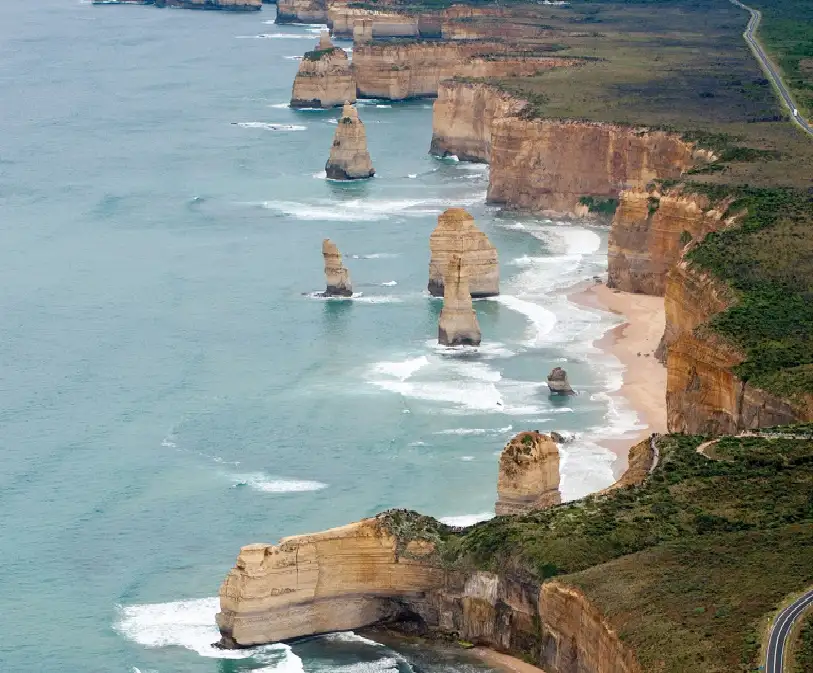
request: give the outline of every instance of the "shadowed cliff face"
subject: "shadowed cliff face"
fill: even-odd
[[[217,616],[223,646],[236,648],[328,631],[353,629],[378,623],[409,620],[413,629],[447,633],[471,642],[518,654],[543,667],[547,673],[639,673],[638,665],[597,610],[576,590],[554,582],[541,585],[479,571],[463,572],[445,569],[428,534],[409,539],[409,514],[396,512],[394,517],[389,513],[320,533],[283,539],[278,546],[257,544],[244,547],[220,590],[221,610]]]

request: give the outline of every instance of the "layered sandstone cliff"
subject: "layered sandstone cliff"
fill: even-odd
[[[794,423],[813,419],[813,400],[797,405],[751,385],[737,377],[731,369],[746,359],[742,351],[705,326],[713,316],[725,310],[735,299],[728,288],[709,274],[692,267],[687,261],[681,261],[667,274],[665,299],[666,325],[664,339],[667,367],[667,423],[669,431],[711,435],[734,434],[744,430]]]
[[[540,71],[573,63],[571,59],[552,57],[511,57],[507,44],[488,42],[427,41],[395,44],[382,43],[364,44],[354,47],[353,64],[359,96],[397,100],[418,97],[437,96],[440,81],[456,76],[479,78],[488,77],[528,76]]]
[[[341,255],[335,243],[328,239],[324,239],[322,247],[322,252],[324,260],[324,267],[326,279],[326,288],[324,296],[329,296],[350,297],[353,293],[350,279],[349,272],[343,264]]]
[[[433,106],[433,130],[430,153],[439,156],[456,155],[460,160],[488,163],[490,159],[492,123],[495,119],[515,115],[525,106],[526,102],[487,84],[475,82],[445,81],[440,83],[438,90],[438,97]]]
[[[649,131],[605,123],[541,119],[527,120],[516,117],[503,117],[494,119],[492,126],[488,201],[512,209],[544,214],[574,214],[587,210],[579,202],[584,197],[603,199],[616,198],[623,189],[643,189],[651,180],[658,178],[676,178],[693,164],[693,146],[674,134],[661,131]]]
[[[692,241],[699,241],[709,233],[731,225],[733,218],[725,220],[722,215],[728,203],[711,208],[707,197],[695,194],[684,195],[679,189],[662,193],[654,190],[629,190],[621,193],[617,210],[613,219],[608,242],[608,286],[625,291],[660,296],[664,295],[667,271],[679,260],[683,248]]]
[[[478,298],[499,295],[499,272],[496,248],[492,245],[487,236],[476,227],[473,217],[465,210],[458,208],[449,208],[438,217],[438,225],[430,236],[430,257],[428,290],[432,296],[444,296],[444,276],[450,260],[455,255],[462,255],[466,268],[470,293],[472,297]]]
[[[288,23],[327,23],[328,15],[327,0],[277,0],[277,13],[275,21],[279,24]]]
[[[542,667],[548,673],[640,673],[638,664],[602,615],[579,591],[553,581],[542,585],[484,572],[464,572],[447,569],[437,551],[439,539],[425,519],[409,512],[391,512],[322,533],[285,538],[277,546],[258,544],[244,546],[220,589],[220,611],[216,617],[223,647],[248,646],[330,631],[355,629],[368,625],[405,619],[431,632],[442,632],[470,642],[517,654]]]
[[[324,31],[315,50],[306,52],[300,64],[293,86],[290,106],[296,108],[326,108],[340,106],[347,102],[356,102],[356,86],[348,56],[343,50],[334,46]]]
[[[497,491],[498,495],[495,511],[498,516],[522,514],[561,503],[559,488],[560,479],[558,447],[551,437],[534,431],[520,433],[507,443],[500,456]]]
[[[438,343],[447,346],[478,346],[481,341],[481,333],[472,302],[468,280],[468,271],[462,255],[452,255],[448,263],[444,278],[444,301],[438,324]]]
[[[366,133],[357,111],[351,104],[347,103],[344,107],[335,132],[330,154],[325,168],[328,179],[343,180],[363,179],[372,177],[375,173],[367,147]]]

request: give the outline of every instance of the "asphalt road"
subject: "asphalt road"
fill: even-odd
[[[761,20],[761,12],[751,8],[737,0],[729,0],[735,5],[748,11],[751,15],[746,29],[743,35],[751,50],[773,82],[776,89],[790,113],[792,120],[809,135],[813,137],[813,126],[800,115],[793,115],[793,110],[798,107],[793,100],[779,73],[774,67],[766,55],[755,34]]]
[[[795,622],[809,606],[813,605],[813,588],[781,612],[774,622],[770,633],[765,668],[766,673],[784,673],[783,665],[785,658],[786,642],[789,634]]]

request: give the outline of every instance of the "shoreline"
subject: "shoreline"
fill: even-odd
[[[667,370],[655,357],[654,353],[664,332],[665,322],[664,298],[660,297],[622,292],[608,287],[602,282],[588,285],[579,285],[567,294],[568,300],[582,307],[598,309],[623,316],[624,322],[608,331],[592,343],[596,348],[617,358],[624,367],[622,386],[609,394],[614,397],[623,399],[636,413],[640,422],[647,427],[637,431],[634,438],[600,439],[597,443],[617,455],[613,470],[616,479],[625,471],[630,447],[648,437],[652,433],[665,433],[667,423],[665,398]]]

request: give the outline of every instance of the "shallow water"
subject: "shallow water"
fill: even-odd
[[[594,443],[599,436],[630,432],[636,417],[606,395],[620,384],[621,368],[589,345],[617,319],[570,305],[563,291],[575,282],[604,272],[607,236],[601,229],[501,215],[484,205],[487,169],[427,156],[431,132],[431,102],[360,104],[378,177],[363,184],[341,185],[324,180],[324,165],[338,111],[292,111],[285,107],[299,56],[317,39],[318,27],[274,26],[271,6],[259,14],[235,15],[135,7],[96,7],[72,0],[46,0],[36,3],[0,3],[0,91],[5,125],[0,151],[0,314],[0,437],[5,455],[0,475],[0,570],[7,590],[0,593],[0,669],[19,671],[180,671],[390,669],[394,651],[359,641],[277,646],[238,655],[212,650],[217,588],[242,544],[338,525],[394,506],[415,508],[461,525],[492,515],[499,449],[514,432],[531,428],[579,433],[564,451],[562,489],[569,498],[610,484],[612,456]],[[442,209],[466,206],[499,249],[503,295],[475,303],[485,341],[479,352],[441,350],[434,344],[441,301],[427,298],[428,237]],[[321,239],[330,236],[345,255],[358,298],[326,301],[307,295],[322,288]],[[580,395],[562,401],[548,398],[544,376],[555,365],[565,366]]]

